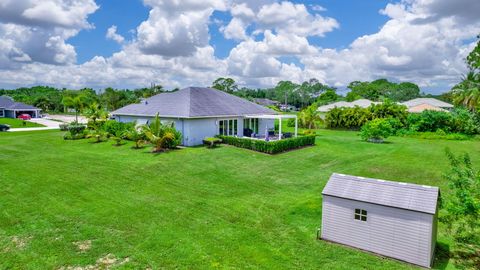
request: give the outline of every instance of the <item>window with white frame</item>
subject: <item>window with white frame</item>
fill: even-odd
[[[222,120],[219,120],[218,123],[218,129],[219,127],[218,133],[219,135],[232,136],[237,136],[238,134],[238,120],[236,119],[226,119]]]
[[[356,220],[365,221],[366,223],[367,219],[367,211],[362,209],[355,209],[354,219]]]

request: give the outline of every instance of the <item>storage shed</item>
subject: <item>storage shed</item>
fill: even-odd
[[[326,240],[354,247],[428,268],[432,265],[436,241],[439,189],[435,187],[412,184],[338,174],[333,174],[330,178],[322,193],[323,197],[321,237]]]

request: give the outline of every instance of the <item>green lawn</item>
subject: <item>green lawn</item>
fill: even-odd
[[[416,267],[334,244],[316,240],[316,232],[321,222],[321,192],[330,174],[335,172],[440,186],[445,193],[446,184],[441,175],[449,168],[444,153],[445,146],[457,153],[467,151],[472,154],[473,164],[480,162],[480,144],[476,141],[452,141],[391,138],[390,143],[382,145],[361,142],[355,132],[322,130],[316,146],[273,156],[227,146],[216,149],[190,148],[158,154],[149,154],[149,149],[137,150],[130,149],[132,143],[116,148],[112,142],[93,144],[85,140],[64,142],[61,131],[47,131],[0,134],[0,269],[57,269],[63,266],[77,266],[94,265],[98,259],[110,254],[119,259],[116,263],[119,269],[171,268],[191,269],[415,269]],[[438,242],[445,248],[450,241],[441,223]],[[436,263],[435,268],[455,269],[445,258]],[[77,249],[76,242],[86,243],[84,252]]]
[[[6,124],[10,125],[11,128],[21,128],[40,127],[44,127],[43,125],[27,121],[19,120],[21,119],[5,118],[0,118],[0,124]],[[25,126],[23,123],[24,121],[26,124]]]

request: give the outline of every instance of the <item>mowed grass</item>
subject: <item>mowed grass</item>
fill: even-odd
[[[27,121],[19,120],[21,119],[5,118],[0,118],[0,124],[6,124],[10,125],[11,128],[20,128],[39,127],[44,127],[43,125]],[[24,124],[25,121],[25,126]]]
[[[113,142],[94,144],[86,140],[64,142],[61,131],[44,131],[0,134],[0,269],[57,269],[61,267],[95,265],[97,260],[109,254],[119,259],[118,269],[174,269],[416,269],[414,266],[323,241],[316,240],[316,234],[321,222],[321,192],[331,173],[335,172],[439,186],[445,193],[446,183],[442,175],[449,167],[443,150],[448,146],[456,153],[470,152],[475,165],[480,161],[478,141],[451,141],[390,138],[390,143],[381,145],[362,142],[355,132],[321,130],[315,146],[272,156],[227,146],[216,149],[190,148],[158,154],[149,153],[149,148],[138,150],[130,149],[132,143],[119,147],[112,146]],[[440,223],[439,242],[445,247],[451,241]],[[446,259],[440,258],[434,267],[454,269]],[[89,240],[92,246],[80,251],[75,243]]]

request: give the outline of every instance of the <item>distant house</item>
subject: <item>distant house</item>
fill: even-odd
[[[341,101],[322,106],[319,106],[318,111],[321,112],[327,112],[333,109],[334,108],[341,108],[343,107],[352,108],[356,106],[363,108],[366,108],[373,104],[377,104],[381,102],[374,102],[367,99],[360,99],[352,102]]]
[[[401,104],[407,106],[409,112],[414,113],[420,113],[426,110],[441,111],[448,111],[454,107],[453,105],[434,98],[416,98],[399,104]]]
[[[275,128],[275,119],[289,118],[296,118],[296,116],[281,115],[272,110],[242,98],[211,88],[190,87],[173,92],[165,92],[146,99],[140,103],[128,105],[110,113],[119,122],[131,122],[135,121],[139,124],[147,124],[157,113],[163,122],[173,122],[176,129],[183,134],[183,145],[192,146],[202,144],[204,137],[212,137],[216,135],[222,135],[243,137],[244,135],[250,137],[260,134],[267,134]],[[281,127],[278,138],[282,139]]]
[[[280,102],[264,98],[256,98],[255,97],[254,102],[258,104],[266,107],[271,106],[278,106]]]
[[[15,102],[11,97],[5,96],[0,96],[0,117],[13,118],[17,118],[19,115],[24,114],[29,114],[32,118],[36,118],[40,117],[41,109],[35,107],[31,105],[26,104],[19,102]]]
[[[435,187],[373,179],[337,174],[333,174],[330,178],[322,193],[323,197],[321,237],[326,240],[343,244],[397,259],[425,267],[431,267],[433,260],[436,242],[439,189]]]

